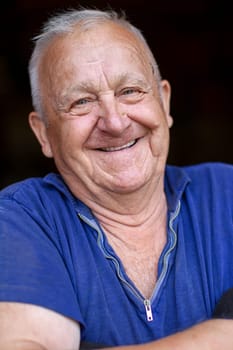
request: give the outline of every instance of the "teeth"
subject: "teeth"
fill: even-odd
[[[115,151],[124,150],[122,149],[128,148],[135,144],[136,142],[136,140],[132,140],[134,141],[131,141],[128,143],[122,146],[118,147],[111,147],[101,148],[102,151],[110,152]]]

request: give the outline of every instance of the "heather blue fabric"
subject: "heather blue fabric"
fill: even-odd
[[[0,192],[0,300],[30,303],[46,307],[78,321],[81,325],[81,335],[83,340],[111,345],[141,343],[160,338],[210,318],[216,304],[223,292],[233,286],[233,166],[219,163],[208,163],[185,167],[166,166],[165,188],[168,204],[167,242],[159,262],[159,277],[150,301],[152,310],[153,320],[148,322],[143,297],[127,276],[119,259],[109,244],[98,223],[89,209],[71,194],[59,175],[50,174],[44,178],[32,178],[10,186]]]

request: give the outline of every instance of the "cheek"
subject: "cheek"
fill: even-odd
[[[147,128],[152,130],[158,127],[162,122],[165,117],[160,105],[157,103],[152,103],[154,104],[142,105],[144,104],[139,104],[134,106],[130,106],[128,109],[127,113],[130,118],[140,124]]]
[[[67,120],[63,120],[57,125],[51,126],[52,130],[51,134],[52,146],[55,150],[65,153],[70,152],[74,150],[79,150],[84,145],[88,138],[92,130],[92,125],[88,119],[88,117],[81,117]]]
[[[50,144],[54,157],[59,157],[59,153],[61,155],[65,151],[69,149],[72,142],[73,137],[71,132],[70,129],[63,125],[56,123],[51,123],[49,127],[49,138]]]
[[[166,127],[160,127],[151,131],[151,135],[150,142],[151,151],[154,157],[159,157],[166,158],[168,153],[169,141],[169,131],[168,127],[164,126]]]

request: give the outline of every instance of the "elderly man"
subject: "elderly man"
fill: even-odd
[[[18,349],[77,350],[84,342],[125,348],[175,350],[200,349],[204,350],[233,349],[233,321],[228,319],[211,319],[217,302],[225,291],[233,286],[232,264],[233,260],[232,204],[233,200],[233,166],[224,164],[208,164],[180,167],[166,165],[169,145],[169,128],[173,125],[169,110],[170,86],[166,80],[162,80],[155,60],[144,38],[138,29],[114,13],[95,10],[72,10],[51,18],[37,39],[30,63],[30,74],[34,111],[30,113],[29,122],[41,146],[43,154],[54,159],[59,174],[50,174],[44,178],[28,179],[1,191],[0,218],[0,345],[1,350]]]

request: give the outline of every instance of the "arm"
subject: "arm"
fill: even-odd
[[[80,340],[80,328],[78,322],[74,322],[78,307],[70,276],[56,243],[56,237],[52,237],[53,227],[47,224],[53,221],[50,217],[46,217],[45,211],[40,211],[42,206],[39,201],[33,210],[31,203],[35,204],[37,199],[28,197],[29,208],[7,197],[0,200],[0,320],[0,350],[78,350]]]
[[[0,302],[0,349],[9,350],[78,350],[80,341],[80,326],[75,322],[50,310],[33,305],[17,303],[8,303]],[[233,350],[233,320],[219,319],[213,319],[192,327],[187,330],[175,334],[160,340],[141,345],[113,347],[110,350],[131,350],[135,349],[142,350],[216,350],[222,349],[227,350]]]
[[[201,323],[186,330],[162,339],[161,340],[137,346],[137,350],[200,350],[218,350],[220,349],[229,350],[233,349],[233,339],[232,335],[233,331],[233,287],[224,293],[217,304],[213,313],[213,317],[214,319]],[[136,346],[131,346],[127,347],[120,347],[121,350],[126,350],[134,349]]]
[[[78,324],[54,312],[37,306],[15,303],[0,303],[0,349],[9,350],[78,350],[80,341],[80,329]],[[187,330],[170,336],[157,341],[141,345],[124,346],[108,348],[112,350],[171,350],[217,350],[221,349],[228,350],[233,350],[233,320],[226,320],[214,319],[195,326]]]
[[[141,345],[125,346],[109,348],[112,350],[201,350],[218,350],[222,349],[227,350],[233,350],[233,320],[226,320],[214,319],[200,324],[188,329],[188,330],[181,332],[175,334],[157,341]]]
[[[0,302],[0,349],[9,350],[76,350],[79,348],[80,338],[80,328],[77,322],[76,322],[48,309],[34,305],[18,303],[10,303]]]
[[[124,346],[111,348],[111,350],[119,349],[124,350],[136,349],[141,350],[200,350],[218,350],[220,349],[229,350],[233,349],[233,340],[232,336],[233,328],[233,287],[224,293],[217,304],[213,313],[213,317],[214,319],[201,323],[186,330],[154,342],[136,346]]]

